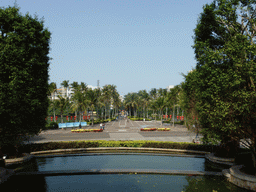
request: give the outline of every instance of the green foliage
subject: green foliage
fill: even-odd
[[[57,142],[44,143],[36,144],[31,144],[27,145],[29,149],[30,152],[37,151],[51,150],[58,149],[79,148],[101,147],[136,147],[155,148],[178,149],[190,150],[207,151],[212,152],[212,150],[216,150],[216,146],[210,145],[204,145],[191,143],[181,142],[170,142],[148,141],[112,141],[99,140],[95,141],[79,141]]]
[[[44,127],[47,129],[58,129],[58,123],[54,122],[51,122]]]
[[[204,136],[204,142],[218,143],[218,141],[225,142],[227,137],[232,140],[237,140],[250,137],[252,141],[251,148],[255,155],[255,138],[256,132],[255,128],[256,116],[256,95],[254,82],[256,78],[256,68],[255,64],[256,46],[253,39],[256,31],[254,27],[255,21],[253,13],[255,10],[251,5],[256,2],[249,1],[245,4],[239,5],[239,1],[222,0],[218,0],[209,5],[205,5],[202,13],[195,29],[194,46],[197,63],[196,68],[185,77],[185,82],[183,85],[184,93],[187,98],[184,103],[186,109],[186,116],[190,120],[192,115],[199,118],[191,121],[187,124],[194,124],[198,127],[202,128]],[[242,12],[242,20],[238,20],[238,11]]]
[[[0,63],[0,115],[2,120],[0,131],[0,145],[12,144],[13,145],[18,144],[21,142],[18,138],[19,134],[23,135],[27,134],[32,135],[37,134],[46,123],[45,118],[47,116],[48,102],[47,96],[48,90],[48,71],[50,58],[48,56],[49,52],[50,32],[46,29],[44,29],[43,21],[38,21],[37,17],[33,18],[27,14],[23,17],[19,12],[19,8],[9,6],[8,8],[0,8]]]

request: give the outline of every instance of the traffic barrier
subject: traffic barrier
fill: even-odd
[[[80,122],[75,122],[73,123],[61,123],[57,124],[59,125],[59,128],[68,128],[79,127],[80,123]],[[87,126],[87,122],[81,122],[81,128],[82,127]]]

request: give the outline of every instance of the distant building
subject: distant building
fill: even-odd
[[[124,101],[124,97],[125,96],[121,95],[119,97],[122,103]]]
[[[51,94],[53,95],[48,97],[53,100],[54,100],[58,99],[56,100],[60,99],[58,97],[58,95],[63,97],[66,98],[68,97],[70,100],[73,93],[74,93],[73,88],[69,88],[61,87],[53,94]],[[93,89],[98,88],[97,86],[87,85],[87,87],[92,89],[95,90]],[[100,89],[102,89],[101,86]]]
[[[170,89],[174,88],[174,85],[170,85],[168,86],[167,87],[167,91],[170,91]]]

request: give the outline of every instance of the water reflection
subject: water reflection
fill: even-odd
[[[186,192],[201,191],[205,192],[222,191],[249,191],[244,189],[239,188],[232,184],[226,181],[225,177],[215,176],[190,176],[168,175],[140,174],[100,174],[98,175],[83,175],[61,176],[14,176],[8,181],[0,186],[1,189],[8,189],[8,191],[132,191],[182,191]],[[22,165],[23,171],[27,172],[34,171],[71,170],[78,169],[112,169],[110,168],[121,169],[159,169],[182,170],[211,171],[216,171],[209,167],[204,158],[181,157],[169,156],[144,155],[107,155],[95,154],[97,155],[77,156],[55,157],[51,158],[47,157],[43,158],[37,158],[29,163]]]
[[[39,157],[38,162],[38,171],[64,170],[87,169],[130,169],[155,169],[178,170],[188,170],[205,171],[205,158],[177,157],[170,156],[140,155],[94,155],[92,156],[72,156],[64,157],[44,158],[46,161],[42,162]]]
[[[88,175],[66,176],[46,176],[48,177],[36,176],[16,177],[12,179],[9,183],[5,183],[5,186],[1,186],[1,188],[4,187],[10,191],[38,191],[40,192],[47,191],[45,192],[54,191],[124,191],[130,192],[137,191],[148,191],[152,192],[171,191],[175,191],[179,192],[183,191],[190,192],[196,192],[200,191],[207,192],[212,192],[216,191],[220,192],[224,191],[241,192],[249,191],[244,189],[239,188],[227,182],[223,177],[211,176],[212,177],[204,176],[185,176],[163,175],[158,175],[144,174],[140,175],[130,174],[106,174],[102,175]]]
[[[221,177],[205,176],[186,176],[186,179],[188,183],[184,188],[183,191],[186,192],[196,192],[200,191],[209,192],[219,192],[223,191],[242,192],[249,192],[249,190],[243,189],[238,187],[234,185],[229,182],[227,182],[225,177]]]

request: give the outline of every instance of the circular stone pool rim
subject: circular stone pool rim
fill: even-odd
[[[191,150],[173,149],[154,148],[133,147],[132,147],[100,147],[96,148],[81,148],[63,149],[52,150],[42,151],[32,152],[29,154],[33,155],[44,154],[53,153],[72,152],[86,152],[101,151],[108,150],[106,151],[115,150],[120,151],[124,150],[128,150],[142,152],[149,152],[154,153],[161,152],[176,153],[186,153],[196,155],[194,154],[199,154],[203,155],[210,154],[210,152],[201,151]]]
[[[116,155],[114,154],[123,155],[127,155],[132,154],[131,152],[137,152],[132,155],[167,155],[176,156],[191,157],[195,157],[204,158],[205,154],[208,154],[209,152],[189,150],[172,149],[152,148],[125,147],[100,147],[98,148],[82,148],[62,149],[42,151],[32,152],[31,151],[30,155],[37,158],[44,157],[52,157],[86,155]],[[14,173],[18,176],[35,175],[53,176],[62,175],[71,175],[92,174],[157,174],[178,175],[201,176],[208,175],[223,176],[222,172],[199,171],[187,170],[174,170],[152,169],[99,169],[101,170],[93,169],[89,169],[85,170],[78,170],[56,171],[48,171],[28,172],[24,172]],[[107,151],[112,151],[114,150],[118,153],[110,153]],[[122,153],[122,151],[131,151],[129,152]],[[70,154],[71,152],[75,152],[74,154]],[[63,152],[65,154],[59,154]]]

